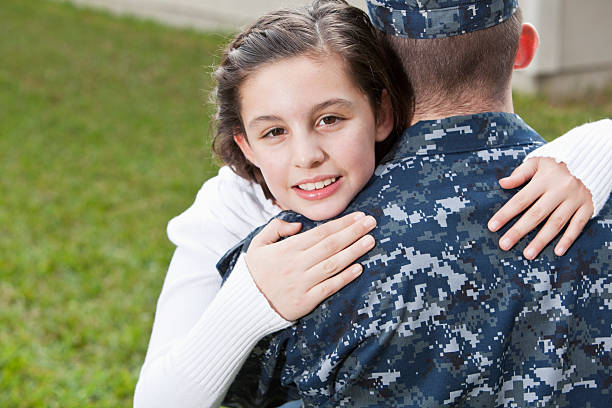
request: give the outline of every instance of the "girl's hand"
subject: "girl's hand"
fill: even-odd
[[[562,256],[576,239],[595,211],[591,194],[581,181],[571,175],[564,163],[558,163],[552,158],[539,157],[530,159],[516,168],[510,176],[499,180],[500,185],[506,189],[516,188],[530,179],[529,183],[508,201],[489,221],[488,226],[491,231],[496,231],[514,217],[530,207],[515,224],[504,234],[499,243],[501,249],[508,250],[519,240],[548,217],[546,223],[525,249],[523,255],[530,260],[534,259],[540,252],[563,228],[569,221],[569,225],[555,248],[555,255]]]
[[[294,236],[301,228],[301,223],[289,223],[276,219],[272,221],[254,237],[247,251],[245,259],[248,268],[257,286],[267,299],[271,306],[286,320],[295,320],[307,314],[325,299],[339,290],[361,274],[362,266],[353,262],[374,247],[374,238],[370,235],[364,235],[377,225],[373,217],[357,212],[326,223],[303,233]],[[276,242],[282,237],[292,237]]]

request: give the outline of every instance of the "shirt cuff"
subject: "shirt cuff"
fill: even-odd
[[[266,297],[261,292],[255,283],[248,269],[245,259],[245,255],[243,252],[239,257],[234,268],[224,285],[232,285],[241,290],[245,300],[244,307],[256,307],[254,314],[261,315],[260,321],[261,328],[265,328],[267,332],[262,337],[273,332],[292,325],[294,322],[286,320],[272,308]]]
[[[226,390],[257,342],[269,334],[290,326],[292,322],[283,319],[270,305],[264,295],[259,291],[252,278],[245,263],[243,253],[238,260],[234,269],[205,312],[208,318],[203,318],[192,330],[199,332],[188,336],[189,340],[181,349],[181,355],[177,360],[185,363],[182,368],[193,384],[205,385],[211,391]],[[202,360],[203,365],[198,364],[197,355],[215,356],[210,360]],[[216,339],[216,341],[202,341],[202,337]]]
[[[540,147],[529,154],[524,161],[534,157],[550,157],[559,162],[565,163],[570,173],[581,181],[591,193],[593,201],[594,211],[593,217],[597,216],[609,197],[612,187],[612,120],[604,119],[599,121],[585,124],[571,130],[564,135]]]

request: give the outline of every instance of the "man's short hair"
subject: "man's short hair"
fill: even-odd
[[[414,39],[387,34],[389,41],[401,60],[405,70],[416,91],[419,102],[436,100],[436,98],[443,98],[474,93],[481,98],[491,98],[498,102],[502,98],[509,85],[520,37],[522,24],[522,14],[519,8],[509,19],[493,27],[450,37],[427,39]]]

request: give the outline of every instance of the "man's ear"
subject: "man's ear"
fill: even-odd
[[[381,142],[385,140],[389,135],[393,129],[394,124],[394,120],[393,109],[391,102],[390,97],[386,89],[382,91],[381,100],[380,106],[377,113],[376,134],[375,138],[376,142]]]
[[[257,167],[259,167],[254,159],[254,154],[245,134],[241,132],[234,133],[234,140],[244,155],[251,163]]]
[[[518,50],[515,58],[514,69],[522,69],[527,67],[532,62],[539,44],[539,36],[534,26],[528,23],[523,23]]]

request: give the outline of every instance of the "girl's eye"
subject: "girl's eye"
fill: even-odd
[[[281,128],[275,128],[271,129],[263,135],[264,139],[266,137],[277,137],[282,135],[286,133],[285,129]]]
[[[329,116],[325,116],[319,120],[319,125],[330,126],[328,125],[333,125],[337,123],[341,120],[341,118],[331,115],[327,115]]]

